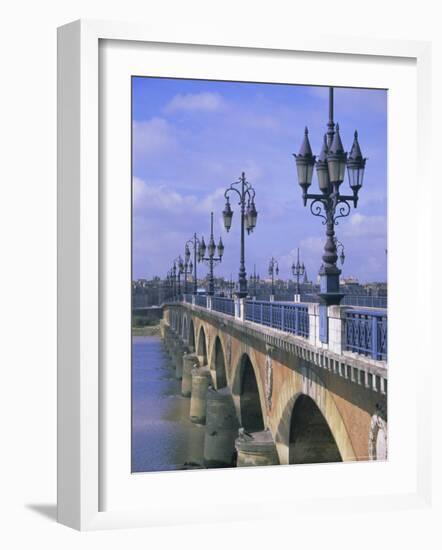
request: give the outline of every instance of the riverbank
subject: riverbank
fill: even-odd
[[[160,335],[160,325],[158,324],[156,325],[142,326],[138,326],[132,327],[132,335],[135,336],[153,336]]]
[[[175,365],[166,352],[164,345],[159,335],[141,336],[132,337],[132,451],[131,455],[132,472],[143,472],[197,469],[203,468],[203,457],[205,428],[190,421],[190,399],[181,396],[181,381],[176,378]]]

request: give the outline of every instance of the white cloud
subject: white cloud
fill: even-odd
[[[152,213],[161,214],[161,212],[174,213],[178,215],[176,219],[177,223],[179,223],[180,218],[187,218],[195,214],[209,213],[213,211],[222,209],[223,203],[224,188],[218,188],[204,198],[200,198],[191,194],[187,195],[178,192],[165,183],[159,182],[149,183],[139,178],[133,177],[133,205],[135,210],[142,210],[143,214]]]
[[[240,118],[240,123],[245,126],[250,128],[268,130],[276,130],[280,129],[281,125],[280,120],[276,117],[272,115],[268,114],[257,114],[255,111],[250,113],[244,114],[241,113],[238,118]]]
[[[362,237],[362,236],[371,238],[378,237],[384,237],[387,233],[387,221],[385,216],[369,216],[357,212],[350,216],[348,223],[343,224],[342,234],[347,238]]]
[[[175,149],[177,142],[175,133],[172,126],[164,119],[159,117],[155,117],[146,121],[134,121],[133,126],[133,148],[135,153],[141,153],[144,155],[152,155]]]
[[[209,194],[201,198],[192,194],[188,194],[175,190],[180,188],[179,183],[173,186],[166,182],[146,182],[140,178],[133,177],[134,227],[134,239],[133,243],[134,257],[134,268],[137,272],[161,273],[168,269],[166,265],[176,254],[183,253],[185,240],[192,236],[195,231],[199,235],[203,234],[207,237],[210,227],[210,211],[215,213],[215,233],[216,239],[222,234],[224,240],[225,236],[221,221],[221,211],[224,205],[223,195],[225,188],[218,188]]]
[[[166,105],[165,110],[166,112],[187,111],[206,111],[210,112],[221,110],[224,106],[224,102],[222,98],[219,94],[207,92],[203,92],[195,94],[179,94],[173,97],[171,101]]]

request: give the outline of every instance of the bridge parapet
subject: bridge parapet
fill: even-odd
[[[346,338],[346,328],[347,312],[353,312],[351,308],[343,306],[329,306],[330,332],[329,342],[325,344],[320,341],[319,334],[319,304],[292,304],[308,307],[309,333],[308,337],[298,335],[292,332],[283,331],[273,326],[269,326],[245,319],[245,300],[232,300],[235,304],[235,315],[228,314],[184,301],[168,305],[186,310],[203,320],[237,335],[242,340],[257,340],[263,342],[268,349],[279,350],[296,356],[350,382],[384,395],[387,393],[387,362],[374,359],[370,353],[363,354],[347,349]],[[241,305],[243,313],[241,318]]]
[[[291,428],[304,422],[309,426],[309,416],[316,406],[330,430],[343,460],[363,460],[386,457],[381,444],[387,436],[386,425],[387,363],[373,357],[368,346],[362,350],[364,354],[348,349],[347,332],[347,319],[372,325],[381,323],[386,312],[362,311],[346,307],[333,306],[328,310],[329,338],[327,343],[320,342],[320,312],[318,304],[272,303],[272,321],[277,327],[269,325],[270,308],[263,317],[267,324],[261,323],[261,316],[251,320],[245,318],[262,309],[260,303],[247,304],[247,300],[236,300],[220,297],[206,297],[202,306],[182,300],[164,305],[165,334],[169,332],[194,350],[208,374],[207,379],[199,379],[200,370],[194,372],[191,393],[202,411],[204,403],[197,400],[204,394],[219,396],[225,391],[232,403],[240,426],[253,435],[251,440],[236,447],[239,465],[246,465],[257,454],[260,430],[270,430],[281,463],[305,460],[293,451],[297,444],[298,433]],[[230,429],[227,435],[210,426],[206,434],[205,443],[217,446],[220,441],[228,440],[227,459],[231,460],[235,433]],[[296,315],[305,317],[308,326],[303,335],[295,333]],[[292,332],[285,328],[285,314],[293,316]],[[315,436],[324,436],[324,450],[330,442],[320,426]],[[322,426],[317,412],[311,420],[315,425]],[[208,396],[206,406],[208,412],[211,401]],[[260,419],[259,427],[250,420]],[[213,456],[205,451],[205,460]],[[195,420],[204,418],[194,413]],[[210,419],[210,415],[206,415],[206,424]]]
[[[330,351],[339,355],[350,353],[366,356],[376,361],[387,361],[387,310],[367,308],[356,308],[349,306],[331,306],[327,307],[328,338],[326,343],[320,336],[320,304],[314,303],[296,303],[263,301],[199,295],[189,298],[187,294],[183,301],[192,305],[219,312],[236,318],[241,321],[249,321],[281,331],[307,338],[314,347]]]

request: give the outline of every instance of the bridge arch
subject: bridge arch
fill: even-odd
[[[227,380],[226,367],[225,356],[221,340],[217,334],[212,348],[210,366],[213,384],[216,389],[221,389],[227,385]]]
[[[203,326],[201,323],[199,330],[198,340],[197,347],[197,354],[201,361],[202,361],[202,365],[206,365],[207,363],[207,353],[206,334]]]
[[[347,461],[356,460],[356,456],[344,422],[331,393],[327,389],[321,379],[308,367],[303,367],[301,372],[293,371],[293,375],[280,388],[275,406],[274,416],[278,419],[276,424],[272,428],[281,464]],[[314,441],[320,434],[322,439]]]
[[[195,329],[193,319],[190,319],[190,321],[188,331],[188,343],[189,351],[193,353],[196,349],[195,342]]]
[[[342,462],[342,458],[335,440],[325,418],[312,398],[304,394],[299,394],[296,400],[291,415],[289,442],[289,463],[315,463]]]
[[[177,325],[176,330],[177,328],[177,334],[180,335],[181,335],[182,325],[182,315],[180,311],[178,311],[177,314]]]
[[[232,391],[238,402],[239,414],[241,426],[245,428],[247,432],[254,432],[263,430],[265,426],[265,407],[262,406],[263,400],[263,389],[261,386],[261,378],[250,357],[247,353],[243,353],[239,359],[234,375]]]
[[[187,342],[188,340],[188,322],[187,315],[185,314],[183,314],[183,318],[181,335],[183,339]]]

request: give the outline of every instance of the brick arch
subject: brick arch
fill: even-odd
[[[213,384],[216,389],[219,389],[227,385],[227,358],[223,341],[221,336],[219,333],[214,336],[209,357],[209,366]]]
[[[187,314],[183,313],[182,318],[182,328],[181,335],[182,337],[185,341],[187,344],[189,337],[188,317]]]
[[[208,355],[207,350],[207,332],[202,322],[200,322],[197,331],[198,336],[196,346],[196,353],[197,355],[205,358],[205,362],[203,359],[203,364],[207,364]]]
[[[195,352],[196,350],[196,333],[194,320],[191,315],[190,317],[189,315],[190,320],[188,324],[188,332],[187,339],[189,348],[191,352]]]
[[[319,376],[307,367],[302,367],[302,374],[292,370],[292,376],[286,380],[277,393],[273,412],[272,431],[277,448],[281,464],[289,464],[290,431],[292,414],[297,401],[301,395],[310,397],[321,413],[333,437],[343,461],[356,460],[355,452],[347,430],[341,415],[332,396]]]
[[[245,360],[248,359],[254,374],[257,386],[257,391],[259,399],[259,405],[264,427],[266,427],[268,417],[267,413],[265,397],[265,388],[258,367],[257,368],[258,362],[254,350],[251,349],[246,352],[241,352],[234,363],[235,365],[231,380],[231,388],[239,417],[242,422],[241,405],[242,384],[245,366],[246,365]]]

